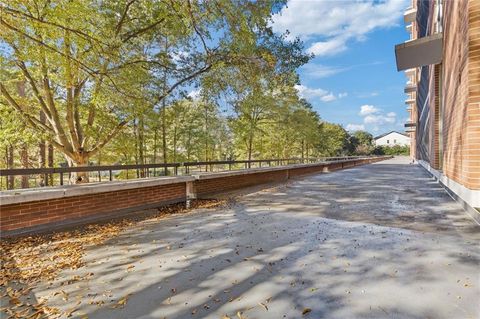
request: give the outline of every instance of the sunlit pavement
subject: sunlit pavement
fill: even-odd
[[[34,289],[35,297],[50,296],[61,289],[70,297],[64,301],[61,293],[49,299],[49,304],[65,309],[75,309],[71,317],[106,318],[225,318],[317,318],[480,318],[480,229],[421,167],[408,164],[408,159],[400,158],[347,170],[305,177],[274,188],[249,194],[238,198],[236,204],[226,208],[196,211],[159,221],[144,222],[106,243],[89,249],[86,258],[86,266],[74,271],[64,271],[57,282]],[[83,278],[88,274],[87,279],[60,286],[61,282],[78,275]]]

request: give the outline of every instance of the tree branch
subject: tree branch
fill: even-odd
[[[206,41],[205,41],[203,36],[199,30],[196,24],[196,21],[193,14],[190,0],[187,1],[190,16],[191,18],[193,28],[195,32],[199,37],[202,43],[204,49],[207,54],[207,55],[211,52],[206,44]]]
[[[5,86],[1,82],[0,85],[0,90],[7,100],[10,105],[23,116],[32,127],[38,130],[46,132],[50,132],[53,133],[53,131],[51,127],[49,127],[40,121],[35,117],[32,116],[25,111],[15,100],[9,93]]]
[[[150,25],[130,33],[126,34],[125,34],[121,37],[123,42],[127,42],[131,39],[138,36],[147,31],[154,28],[155,27],[159,24],[163,22],[164,22],[165,18],[163,18],[159,20]]]
[[[207,65],[186,77],[180,80],[174,84],[167,90],[166,89],[165,93],[159,96],[158,97],[157,103],[166,97],[179,86],[186,82],[187,82],[193,79],[201,74],[206,72],[212,68],[212,65]]]
[[[124,11],[115,29],[115,36],[117,36],[121,30],[122,27],[125,19],[127,15],[128,11],[130,7],[136,0],[132,0],[128,2],[127,3],[125,7]]]
[[[75,33],[87,40],[92,40],[96,42],[100,43],[104,45],[108,45],[107,44],[96,38],[80,30],[75,29],[65,26],[59,24],[54,22],[46,21],[42,19],[33,16],[33,15],[22,12],[21,11],[6,7],[7,8],[3,8],[3,10],[13,16],[21,15],[22,16],[26,18],[31,19],[37,22],[44,24],[50,25],[65,30]]]
[[[65,54],[57,49],[46,44],[42,41],[32,36],[27,34],[20,30],[12,26],[5,22],[5,20],[0,17],[0,23],[9,29],[20,34],[26,38],[31,40],[40,45],[47,48],[52,51],[62,56],[66,55]],[[84,71],[93,76],[95,76],[98,72],[88,67],[87,65],[80,61],[72,57],[68,57],[70,58],[80,65]]]
[[[37,87],[35,82],[28,70],[24,62],[19,60],[17,60],[17,64],[28,81],[37,99],[38,100],[42,110],[45,114],[50,122],[51,122],[51,114]]]
[[[86,153],[88,153],[88,157],[92,157],[93,156],[97,153],[111,140],[118,134],[129,121],[127,120],[121,122],[114,128],[110,134],[105,137],[104,140],[96,144],[91,150]]]

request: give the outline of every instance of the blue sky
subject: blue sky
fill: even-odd
[[[297,36],[304,40],[306,51],[317,55],[309,63],[300,69],[301,85],[297,87],[301,95],[307,99],[324,120],[341,124],[348,130],[364,129],[376,135],[393,130],[404,131],[403,125],[408,115],[404,101],[405,97],[403,90],[406,80],[403,72],[397,72],[395,62],[394,45],[405,41],[408,37],[403,20],[403,13],[410,2],[405,0],[365,1],[325,0],[290,0],[287,6],[274,16],[273,29],[278,32],[283,32],[288,29],[292,37]]]

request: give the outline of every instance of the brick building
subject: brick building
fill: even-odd
[[[405,88],[407,109],[410,113],[410,120],[404,125],[411,138],[411,156],[434,175],[456,197],[471,211],[478,214],[473,208],[480,208],[480,0],[413,0],[404,15],[407,30],[410,34],[409,40],[395,47],[398,71],[405,71],[407,78],[407,84]]]

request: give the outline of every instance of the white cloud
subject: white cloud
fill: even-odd
[[[328,102],[336,100],[338,98],[332,93],[330,93],[326,95],[322,97],[321,96],[321,100],[324,102]]]
[[[366,98],[378,96],[380,94],[377,92],[370,92],[368,93],[361,93],[357,94],[357,97],[362,98]]]
[[[348,131],[352,131],[365,130],[365,126],[362,124],[347,124],[346,129]]]
[[[361,108],[359,115],[364,116],[371,114],[377,113],[381,111],[373,105],[362,105]]]
[[[328,66],[319,64],[311,63],[309,63],[302,67],[302,71],[303,71],[305,75],[307,75],[312,78],[325,78],[336,74],[347,70],[349,68]]]
[[[313,89],[315,88],[309,88],[303,85],[295,85],[295,89],[298,91],[299,95],[305,98],[320,98],[324,96],[328,95],[328,91],[327,91],[320,88]]]
[[[273,16],[273,28],[275,32],[283,33],[288,30],[291,38],[299,37],[306,41],[311,40],[316,41],[306,50],[319,56],[337,54],[347,49],[347,42],[351,40],[364,41],[368,33],[378,28],[387,28],[398,24],[408,4],[408,0],[364,1],[343,1],[321,0],[310,1],[302,0],[290,0],[282,10]]]
[[[361,105],[359,115],[363,117],[363,124],[369,124],[377,126],[387,124],[394,124],[396,121],[396,116],[397,116],[395,112],[389,112],[385,114],[382,109],[376,107],[372,105]]]
[[[347,96],[347,93],[345,92],[336,95],[332,92],[330,92],[320,88],[310,88],[306,86],[302,85],[295,85],[295,88],[298,92],[301,97],[307,99],[319,99],[324,102],[330,102],[338,99]]]
[[[189,52],[181,50],[177,51],[179,52],[172,52],[171,51],[170,56],[173,61],[173,62],[177,63],[189,57]]]
[[[340,38],[333,38],[326,41],[315,42],[307,49],[307,53],[312,53],[316,56],[330,56],[335,55],[344,51],[347,50],[346,41]]]
[[[188,93],[187,96],[193,99],[194,100],[200,99],[199,98],[201,93],[201,89],[196,89],[198,90],[193,90]]]
[[[375,124],[379,125],[386,124],[392,124],[396,122],[396,114],[392,112],[386,115],[382,114],[374,115],[368,115],[364,117],[364,123],[367,124]]]

